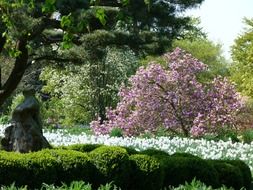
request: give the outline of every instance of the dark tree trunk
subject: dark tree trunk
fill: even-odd
[[[26,38],[22,38],[24,39],[18,41],[17,48],[17,49],[20,53],[20,54],[16,59],[14,66],[14,67],[6,82],[2,86],[2,88],[0,92],[0,106],[2,106],[5,101],[17,87],[22,78],[25,71],[27,67],[28,63],[28,51],[26,46],[27,44],[27,40]]]

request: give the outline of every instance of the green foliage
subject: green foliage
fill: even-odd
[[[121,146],[119,147],[123,148],[127,151],[128,155],[138,154],[139,152],[137,150],[136,151],[134,147],[125,147]]]
[[[109,133],[110,137],[123,137],[123,130],[120,128],[113,128],[110,133],[110,135]]]
[[[241,140],[245,143],[246,143],[250,144],[253,140],[253,130],[251,129],[245,129],[247,130],[243,130],[241,134],[241,138],[243,138]]]
[[[74,144],[76,145],[71,145],[66,147],[67,149],[83,152],[87,152],[87,153],[92,151],[96,149],[97,148],[101,147],[103,145],[97,144]]]
[[[164,185],[165,187],[172,186],[177,186],[181,184],[183,183],[181,182],[191,182],[194,178],[214,187],[218,187],[220,184],[218,180],[218,176],[217,172],[213,166],[206,161],[198,158],[184,157],[172,156],[174,157],[164,157],[160,159],[160,161],[163,166],[165,173],[164,181]]]
[[[222,161],[222,162],[230,164],[238,168],[239,168],[240,171],[242,175],[243,181],[243,185],[246,189],[250,189],[252,180],[252,176],[249,166],[244,162],[240,160],[224,160],[226,161]]]
[[[155,149],[147,149],[145,150],[140,152],[140,154],[143,154],[151,156],[169,156],[169,154],[163,151]]]
[[[198,180],[194,179],[190,182],[185,182],[184,186],[183,184],[178,186],[179,187],[174,187],[168,189],[172,190],[212,190],[214,189],[210,186],[205,185],[205,184]],[[234,190],[231,188],[227,188],[224,185],[221,187],[214,190]]]
[[[83,180],[87,182],[90,182],[94,180],[92,175],[96,175],[96,170],[95,168],[90,161],[90,160],[87,154],[75,151],[69,150],[65,151],[59,150],[53,150],[51,153],[56,159],[60,166],[57,172],[58,172],[57,176],[60,180],[62,182],[69,183],[74,180]]]
[[[0,118],[0,124],[8,124],[10,121],[10,117],[7,115],[1,115]]]
[[[134,155],[130,155],[130,160],[133,162],[134,168],[130,183],[130,189],[139,189],[154,190],[161,189],[163,185],[163,180],[164,176],[163,173],[163,169],[157,160],[158,159],[153,158],[150,156],[142,154],[138,154]]]
[[[92,54],[96,56],[89,60],[91,64],[97,61],[102,62],[105,58],[99,55],[98,51],[103,51],[108,47],[116,46],[119,47],[129,46],[134,51],[144,53],[162,53],[166,47],[171,46],[171,40],[185,35],[183,31],[192,29],[191,22],[189,17],[184,17],[181,13],[188,9],[201,4],[204,0],[175,1],[168,3],[165,1],[138,0],[134,1],[124,0],[120,1],[58,0],[47,0],[43,1],[27,0],[1,0],[0,3],[0,53],[4,53],[9,52],[13,57],[15,66],[7,77],[9,79],[1,94],[0,105],[4,102],[17,87],[30,63],[30,59],[34,64],[47,63],[61,66],[63,62],[69,65],[78,62],[84,62],[85,58],[82,54],[71,56],[71,47],[79,47],[86,54]],[[122,33],[113,40],[104,35],[100,35],[101,39],[93,33],[105,34],[102,32],[105,31],[113,38],[115,34]],[[102,110],[98,115],[103,115],[105,111],[106,103],[100,101],[99,105]],[[84,110],[86,118],[91,115]],[[144,33],[149,33],[148,37],[143,37]],[[101,95],[103,97],[105,92],[101,90]],[[65,122],[72,122],[70,118]],[[91,36],[96,38],[89,40]]]
[[[56,10],[55,5],[56,0],[46,0],[45,3],[42,8],[42,12],[49,13],[51,13],[55,11]]]
[[[41,189],[50,190],[92,190],[92,188],[90,184],[86,184],[85,182],[81,181],[74,181],[69,184],[69,185],[64,183],[61,187],[55,187],[54,185],[50,185],[44,184],[43,185]]]
[[[63,69],[50,67],[46,67],[41,74],[40,77],[46,84],[43,88],[43,92],[50,94],[50,100],[46,103],[47,111],[47,117],[56,122],[68,126],[73,126],[79,124],[87,124],[95,118],[95,116],[105,117],[106,107],[115,107],[118,101],[118,95],[119,88],[122,84],[127,82],[128,77],[134,73],[138,66],[135,54],[128,48],[124,48],[120,49],[115,47],[106,47],[106,55],[103,61],[94,62],[91,60],[87,64],[80,66],[67,66]]]
[[[189,183],[195,179],[200,181],[215,188],[225,185],[228,187],[232,187],[236,190],[242,187],[249,189],[252,177],[249,167],[243,162],[239,160],[209,160],[207,161],[189,154],[181,153],[170,156],[161,151],[149,150],[136,154],[129,155],[124,147],[101,146],[94,149],[89,153],[83,153],[92,149],[96,145],[91,145],[91,149],[88,145],[75,145],[67,147],[63,147],[60,149],[47,149],[40,151],[23,154],[12,152],[0,151],[0,185],[4,186],[9,185],[10,188],[21,187],[32,189],[39,188],[44,183],[41,189],[80,189],[91,188],[91,185],[85,185],[88,183],[92,184],[92,189],[97,189],[101,183],[100,189],[117,189],[116,186],[125,189],[160,189],[166,187],[177,186],[186,182]],[[69,150],[72,148],[79,151]]]
[[[238,90],[243,93],[243,94],[248,96],[253,97],[253,86],[252,88],[253,75],[252,70],[253,72],[253,58],[252,54],[253,50],[253,20],[251,19],[246,19],[245,17],[245,24],[247,27],[244,32],[237,37],[232,48],[232,55],[233,63],[230,69],[231,71],[231,78],[237,85]]]
[[[118,186],[121,187],[128,187],[128,184],[131,179],[130,178],[132,167],[128,159],[129,157],[126,150],[122,148],[118,147],[109,147],[103,146],[98,148],[97,148],[89,153],[92,162],[96,167],[99,171],[102,176],[104,176],[102,178],[103,179],[96,177],[102,180],[101,184],[105,182],[112,181]]]
[[[220,184],[224,184],[227,187],[231,187],[235,189],[236,190],[240,190],[244,185],[243,176],[241,170],[237,167],[231,164],[217,161],[211,161],[212,164],[215,168],[217,170],[219,181]]]
[[[0,171],[0,185],[11,185],[14,181],[17,186],[21,186],[25,184],[32,188],[40,187],[43,182],[50,184],[60,185],[63,182],[68,184],[72,181],[77,180],[82,180],[88,182],[93,182],[96,180],[92,177],[97,175],[95,166],[91,163],[87,154],[75,151],[69,150],[45,150],[37,152],[25,154],[9,152],[0,151],[0,164],[1,162]]]
[[[170,156],[177,157],[184,157],[188,158],[201,159],[200,157],[193,155],[189,153],[183,152],[177,152],[173,154]]]
[[[56,186],[52,184],[50,185],[43,183],[40,189],[40,190],[94,190],[94,188],[92,189],[92,185],[90,184],[88,184],[82,181],[74,181],[69,184],[69,185],[64,183],[60,186]],[[26,186],[22,187],[17,187],[14,183],[9,186],[1,186],[1,190],[27,190],[30,189]],[[99,186],[98,190],[120,190],[120,188],[118,188],[114,185],[111,184],[113,183],[107,183],[107,184]]]

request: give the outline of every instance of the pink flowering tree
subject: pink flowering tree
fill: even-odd
[[[140,67],[136,74],[129,79],[129,86],[121,88],[119,95],[121,99],[115,110],[108,109],[107,114],[108,120],[101,123],[99,118],[95,121],[91,122],[91,126],[96,134],[107,134],[114,128],[122,128],[124,135],[128,136],[139,135],[148,132],[155,132],[161,127],[178,134],[198,136],[202,135],[207,132],[217,132],[219,128],[226,127],[235,127],[235,118],[242,105],[233,85],[227,80],[219,77],[214,79],[212,83],[208,84],[201,84],[197,79],[198,74],[207,69],[207,66],[182,50],[177,47],[171,54],[164,54],[169,67],[165,68],[160,65],[155,63],[150,63],[146,68]]]

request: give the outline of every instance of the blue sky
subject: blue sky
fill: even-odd
[[[230,47],[233,43],[234,39],[241,33],[243,32],[243,27],[244,29],[246,25],[242,22],[244,17],[253,18],[253,0],[205,0],[199,8],[192,10],[186,13],[195,16],[200,17],[201,21],[201,26],[208,35],[209,39],[214,41],[223,44],[224,55],[228,58],[230,57]]]

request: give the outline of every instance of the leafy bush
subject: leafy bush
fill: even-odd
[[[120,101],[115,109],[108,110],[107,115],[108,120],[101,123],[101,119],[91,122],[91,126],[97,134],[107,134],[115,127],[122,128],[124,135],[130,136],[143,134],[147,132],[155,133],[161,127],[178,134],[182,134],[185,136],[201,136],[208,132],[215,133],[219,133],[221,129],[227,127],[232,128],[236,126],[236,117],[238,112],[242,106],[239,95],[235,90],[234,86],[225,78],[218,77],[208,84],[203,84],[198,81],[198,74],[206,70],[207,66],[182,50],[178,48],[169,54],[165,54],[168,66],[168,68],[163,68],[161,65],[152,63],[146,68],[140,67],[136,74],[129,79],[129,86],[121,88],[120,93]]]
[[[188,158],[201,159],[200,157],[193,155],[189,153],[183,152],[177,152],[173,154],[170,156],[177,157],[183,157]]]
[[[60,184],[63,182],[68,184],[69,183],[74,180],[82,180],[86,182],[94,182],[95,180],[96,179],[92,176],[96,176],[98,175],[97,171],[95,167],[91,162],[87,154],[76,151],[70,150],[63,151],[61,150],[54,150],[50,151],[50,153],[55,158],[58,163],[57,174],[58,183]]]
[[[131,147],[127,147],[121,146],[120,147],[125,149],[127,151],[128,155],[136,154],[140,153],[136,150],[134,149],[136,148]]]
[[[146,150],[139,152],[142,154],[148,155],[151,156],[169,156],[169,154],[163,151],[155,149],[146,149]]]
[[[103,145],[97,144],[73,144],[75,145],[71,145],[66,147],[67,149],[74,150],[82,152],[87,152],[87,153],[92,151],[96,149],[97,148],[101,147]]]
[[[225,160],[221,162],[232,164],[230,165],[232,165],[239,168],[241,172],[243,179],[243,185],[246,189],[250,189],[251,186],[252,176],[249,166],[247,164],[240,160]]]
[[[217,171],[219,180],[219,184],[223,184],[227,187],[231,187],[235,189],[236,190],[240,190],[244,185],[243,176],[241,170],[237,167],[231,164],[225,162],[214,160],[216,161],[211,161],[212,164]]]
[[[213,166],[204,160],[198,158],[184,157],[178,157],[172,156],[174,157],[163,157],[160,161],[165,171],[164,184],[165,187],[172,186],[177,186],[181,184],[183,183],[181,182],[191,182],[194,178],[214,187],[218,187],[220,185],[218,180],[218,176],[217,172]]]
[[[63,182],[68,184],[72,181],[77,180],[82,180],[88,182],[93,182],[97,181],[92,176],[98,176],[95,166],[91,163],[89,158],[87,154],[75,151],[67,150],[42,150],[42,151],[25,154],[9,152],[4,151],[0,152],[0,185],[9,185],[15,182],[15,185],[19,186],[26,185],[30,188],[35,188],[40,187],[42,183],[54,184],[59,185]]]
[[[27,180],[31,180],[29,176],[30,176],[29,173],[24,164],[24,159],[23,161],[22,156],[20,153],[16,153],[10,152],[1,151],[0,154],[0,184],[3,185],[9,185],[15,182],[16,185],[18,186],[25,185],[23,184],[29,181]]]
[[[154,190],[161,189],[163,186],[163,177],[164,177],[163,173],[163,169],[157,160],[158,159],[152,158],[153,157],[146,155],[138,154],[136,155],[131,155],[130,158],[134,165],[134,168],[130,182],[130,186],[129,189],[134,189],[139,190],[137,189]]]
[[[102,146],[90,152],[89,155],[93,164],[94,164],[99,171],[100,173],[103,177],[97,177],[104,180],[99,183],[101,184],[112,181],[118,186],[125,189],[127,187],[130,180],[130,176],[132,168],[127,152],[124,148],[116,147],[110,147]]]

